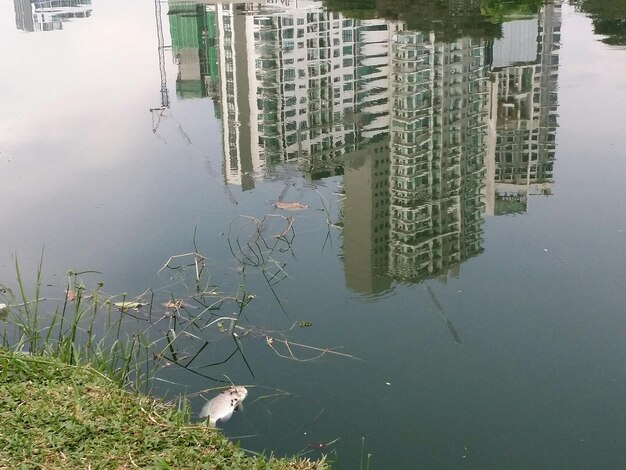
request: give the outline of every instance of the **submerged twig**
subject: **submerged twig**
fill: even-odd
[[[435,295],[430,286],[426,286],[428,292],[432,300],[436,310],[445,322],[453,338],[456,343],[461,344],[460,338],[451,321],[449,320],[444,311],[443,308],[435,296]]]
[[[361,359],[349,354],[340,352],[327,348],[320,348],[299,343],[291,342],[286,339],[279,339],[269,336],[265,336],[266,344],[280,357],[293,360],[300,362],[306,362],[318,359],[327,354],[335,355],[357,360],[361,360]],[[314,357],[302,359],[295,356],[291,348],[293,346],[309,350],[313,350],[319,352],[320,354]],[[289,356],[280,353],[274,346],[274,342],[283,343],[289,353]]]

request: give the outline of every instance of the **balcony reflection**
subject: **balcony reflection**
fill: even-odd
[[[90,16],[92,12],[91,0],[14,0],[14,4],[16,27],[21,30],[28,32],[62,30],[64,22],[79,18],[86,18]]]

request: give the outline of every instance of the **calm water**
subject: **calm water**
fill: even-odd
[[[62,297],[67,269],[98,270],[88,281],[104,281],[107,292],[137,296],[149,288],[180,295],[186,288],[177,271],[159,270],[170,257],[196,250],[206,256],[205,279],[220,292],[233,295],[241,284],[255,296],[245,310],[245,325],[255,329],[241,340],[248,365],[238,353],[223,365],[203,367],[226,359],[234,345],[215,329],[204,330],[205,338],[187,338],[183,352],[191,357],[204,339],[211,341],[189,370],[164,368],[156,390],[161,394],[192,393],[219,385],[202,374],[251,386],[245,409],[222,427],[245,448],[294,454],[312,443],[335,441],[340,468],[359,468],[361,459],[372,453],[372,468],[620,468],[626,458],[626,209],[626,118],[626,52],[618,19],[626,7],[614,1],[615,17],[590,16],[600,1],[586,0],[581,7],[555,2],[536,11],[483,11],[456,1],[457,10],[429,3],[334,12],[317,2],[236,5],[101,1],[51,9],[50,2],[0,1],[0,282],[14,285],[16,255],[27,279],[33,279],[43,249],[45,294]],[[345,355],[294,346],[287,350],[282,339]],[[226,302],[218,313],[231,316],[236,306]],[[270,256],[262,243],[280,243]],[[192,402],[196,413],[204,402],[197,396]]]

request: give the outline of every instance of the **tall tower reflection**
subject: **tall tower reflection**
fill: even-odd
[[[484,158],[486,142],[486,121],[488,74],[485,65],[486,46],[484,41],[464,38],[448,43],[438,42],[432,33],[404,31],[397,34],[393,49],[394,71],[394,98],[391,149],[390,193],[391,197],[389,273],[396,279],[419,281],[431,276],[456,273],[461,262],[481,252],[482,194],[484,183]]]
[[[367,145],[346,156],[343,183],[343,256],[346,286],[355,291],[368,294],[384,291],[391,286],[392,280],[387,271],[390,248],[390,230],[389,211],[390,197],[389,188],[390,180],[389,175],[390,161],[389,134],[372,141]]]
[[[495,151],[492,159],[488,164],[492,167],[495,185],[493,194],[487,201],[487,214],[526,213],[529,195],[552,195],[554,182],[553,168],[555,157],[555,142],[557,123],[557,91],[561,13],[561,1],[556,1],[543,7],[536,18],[511,22],[503,24],[503,38],[494,42],[492,83],[497,100],[495,120]]]
[[[254,174],[259,171],[261,166],[254,153],[251,103],[256,92],[256,80],[254,76],[254,49],[252,41],[251,21],[253,17],[248,14],[247,7],[242,4],[210,2],[191,2],[170,0],[168,12],[173,55],[178,68],[176,90],[178,99],[193,99],[211,97],[216,113],[222,124],[222,141],[224,152],[223,170],[226,183],[240,186],[243,191],[254,188]]]
[[[258,144],[258,162],[269,163],[283,161],[297,161],[303,170],[315,179],[343,172],[343,156],[357,150],[380,132],[387,132],[388,116],[386,91],[388,86],[387,30],[376,22],[343,18],[338,13],[325,10],[320,2],[298,2],[298,9],[271,13],[259,7],[253,11],[252,29],[254,50],[256,100],[251,107],[255,139]]]
[[[325,9],[321,2],[303,0],[297,3],[297,8],[284,6],[279,9],[262,4],[238,4],[218,3],[201,6],[215,14],[218,84],[214,98],[220,107],[225,154],[224,165],[226,182],[239,185],[245,190],[254,187],[254,176],[272,171],[276,164],[287,162],[297,163],[304,172],[314,179],[343,173],[345,156],[360,150],[371,140],[388,133],[389,119],[389,32],[384,21],[350,19]]]
[[[213,84],[219,81],[217,66],[216,29],[215,13],[208,10],[206,5],[197,3],[181,2],[169,2],[168,13],[173,56],[178,68],[176,83],[176,94],[179,99],[190,99],[207,97],[211,93]]]

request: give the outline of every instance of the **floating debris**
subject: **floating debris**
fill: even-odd
[[[281,202],[279,201],[274,204],[277,208],[284,210],[292,211],[301,210],[305,209],[309,207],[308,205],[297,202]]]
[[[122,311],[130,309],[137,310],[141,307],[148,304],[136,301],[132,301],[130,302],[117,302],[113,304],[115,307]]]
[[[328,442],[314,442],[307,444],[306,448],[304,449],[313,450],[318,450],[322,451],[324,450],[328,450],[330,446],[336,443],[341,438],[337,438],[333,440]]]
[[[175,299],[175,300],[163,303],[162,305],[166,308],[169,309],[175,309],[177,310],[181,308],[193,308],[192,306],[186,303],[185,303],[183,299]]]
[[[200,418],[209,418],[209,426],[215,427],[217,421],[219,420],[223,422],[228,420],[236,409],[241,409],[243,400],[245,399],[248,393],[247,389],[242,386],[235,386],[223,391],[204,405],[199,415]]]
[[[162,305],[167,308],[170,309],[180,309],[183,303],[182,299],[176,299],[175,301],[171,301],[163,303]]]

